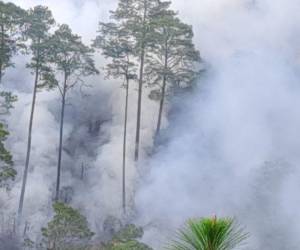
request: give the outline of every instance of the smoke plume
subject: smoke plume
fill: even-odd
[[[180,15],[195,26],[196,42],[207,65],[207,72],[199,82],[198,87],[192,94],[173,98],[168,127],[163,136],[168,141],[159,146],[147,165],[148,171],[140,185],[136,199],[141,223],[150,226],[145,239],[159,247],[168,240],[168,236],[188,218],[217,215],[236,217],[247,229],[251,235],[248,244],[249,249],[297,249],[300,214],[297,210],[300,171],[298,170],[300,141],[297,131],[300,125],[299,50],[299,4],[295,1],[220,1],[203,0],[190,2],[176,1],[174,5],[180,10]],[[165,229],[165,234],[160,233]]]

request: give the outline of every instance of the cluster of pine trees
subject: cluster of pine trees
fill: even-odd
[[[20,219],[22,214],[28,172],[30,161],[33,122],[36,104],[37,93],[43,89],[50,90],[56,88],[59,90],[61,101],[61,118],[60,123],[57,174],[56,194],[55,199],[59,199],[61,165],[63,134],[64,117],[67,93],[84,77],[94,74],[98,74],[93,58],[93,49],[83,44],[80,36],[74,34],[68,25],[64,24],[57,26],[50,10],[46,7],[42,6],[37,6],[26,11],[18,7],[11,3],[0,2],[1,33],[0,34],[0,80],[5,81],[3,78],[7,69],[14,66],[13,59],[17,53],[25,53],[29,55],[30,60],[26,65],[33,75],[33,90],[28,133],[27,148],[18,213]],[[8,105],[7,109],[11,107],[10,103],[15,100],[11,93],[5,92],[1,92],[4,97],[2,101],[4,105]],[[6,165],[12,164],[12,158],[8,151],[3,147],[2,154]],[[2,174],[12,176],[17,173],[10,171],[6,171]],[[7,131],[3,130],[1,138],[5,139],[7,135]]]
[[[125,96],[123,158],[123,209],[126,210],[126,194],[125,190],[126,162],[126,145],[128,110],[128,103],[129,85],[138,83],[138,97],[136,123],[135,150],[134,158],[137,163],[139,156],[143,90],[145,86],[153,87],[152,96],[159,101],[159,105],[156,130],[156,136],[158,136],[160,131],[164,107],[168,93],[175,89],[190,86],[197,80],[201,71],[199,66],[201,61],[200,54],[195,47],[193,43],[193,31],[191,26],[182,22],[178,16],[178,13],[170,9],[171,1],[149,0],[119,0],[118,6],[115,11],[111,11],[110,22],[104,23],[100,23],[98,34],[93,44],[94,47],[100,49],[102,53],[109,61],[105,68],[106,73],[108,77],[123,79],[123,85],[126,91]]]
[[[200,55],[193,43],[193,31],[191,26],[186,24],[178,17],[178,13],[170,8],[171,2],[158,0],[119,0],[117,8],[110,13],[110,21],[106,23],[100,22],[96,38],[92,41],[90,46],[84,44],[79,36],[73,33],[69,25],[56,23],[50,10],[44,6],[37,6],[28,10],[23,9],[11,3],[0,2],[0,89],[0,113],[1,117],[0,124],[0,184],[4,185],[15,177],[17,173],[14,169],[12,155],[5,147],[5,140],[9,134],[5,119],[17,98],[14,94],[4,90],[5,74],[10,68],[15,66],[14,60],[18,54],[26,54],[28,59],[26,66],[33,76],[32,80],[33,88],[28,133],[26,156],[22,178],[18,214],[19,221],[21,219],[25,199],[27,179],[30,162],[31,145],[34,138],[33,127],[37,95],[42,90],[50,90],[57,89],[60,96],[61,106],[56,185],[55,201],[59,201],[63,150],[63,136],[66,99],[69,93],[76,84],[85,81],[85,77],[100,74],[92,55],[98,51],[107,59],[107,64],[103,70],[108,78],[119,79],[125,89],[123,153],[122,172],[122,203],[124,211],[126,210],[126,150],[129,97],[129,89],[132,84],[137,84],[137,105],[135,148],[134,159],[138,163],[140,150],[143,91],[145,87],[151,87],[152,91],[149,97],[159,101],[157,118],[156,137],[160,132],[164,107],[168,96],[174,89],[192,86],[200,74]]]

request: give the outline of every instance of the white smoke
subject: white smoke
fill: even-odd
[[[202,0],[200,1],[175,1],[174,5],[179,8],[181,16],[194,25],[197,44],[204,59],[209,65],[206,75],[200,80],[198,89],[184,101],[180,98],[174,100],[173,107],[177,119],[170,120],[170,127],[163,135],[170,140],[160,147],[149,163],[149,175],[141,185],[136,200],[142,224],[149,225],[146,239],[159,248],[167,240],[166,236],[183,223],[187,218],[207,216],[234,216],[243,224],[247,225],[251,235],[249,242],[250,249],[297,249],[300,214],[297,210],[299,202],[297,191],[300,187],[299,180],[300,172],[297,168],[299,164],[300,139],[297,132],[300,126],[299,43],[300,32],[298,11],[300,7],[298,1],[271,1],[267,0],[253,1],[220,1]],[[166,229],[166,234],[161,233]]]

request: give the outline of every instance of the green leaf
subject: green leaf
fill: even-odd
[[[189,219],[186,223],[184,227],[179,230],[175,236],[175,238],[168,248],[168,249],[173,250],[230,250],[234,249],[244,243],[244,241],[249,237],[248,233],[245,233],[243,228],[236,224],[234,220],[230,218],[219,218],[221,219],[216,218]]]

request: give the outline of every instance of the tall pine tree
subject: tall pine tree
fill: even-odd
[[[144,82],[145,59],[147,58],[148,50],[151,46],[153,41],[152,36],[152,28],[151,24],[153,16],[153,12],[156,8],[160,1],[154,0],[120,0],[117,10],[112,13],[114,17],[124,23],[124,25],[133,37],[135,52],[138,58],[139,63],[138,86],[138,92],[137,115],[136,135],[135,142],[135,160],[137,161],[139,158],[140,136],[141,125],[142,103],[142,97]]]
[[[30,116],[28,134],[27,146],[26,159],[23,177],[20,199],[18,213],[19,223],[22,215],[22,213],[28,172],[30,159],[33,123],[34,114],[36,103],[36,97],[38,89],[44,87],[48,87],[50,88],[54,86],[56,82],[48,59],[49,51],[49,39],[50,35],[49,31],[54,24],[55,23],[51,12],[47,7],[41,6],[37,6],[29,10],[28,15],[26,22],[27,24],[27,28],[25,32],[26,37],[30,39],[30,50],[32,55],[31,62],[26,66],[31,70],[34,77],[34,82]]]
[[[156,136],[159,132],[161,127],[162,114],[168,87],[176,86],[188,86],[192,84],[199,75],[200,71],[199,62],[200,64],[200,53],[196,49],[193,43],[193,34],[192,27],[184,23],[177,17],[177,13],[169,9],[170,2],[160,2],[154,13],[151,24],[154,43],[150,48],[150,52],[147,61],[147,67],[146,72],[150,75],[151,83],[160,87],[159,92],[160,100],[157,124],[156,129]]]
[[[69,26],[64,24],[60,26],[51,38],[51,55],[49,55],[51,61],[56,67],[56,71],[62,74],[62,84],[56,84],[61,94],[61,112],[60,123],[59,144],[58,155],[57,176],[55,200],[59,200],[60,187],[62,154],[64,121],[65,113],[66,99],[68,91],[74,87],[77,83],[81,82],[83,77],[99,73],[95,66],[94,61],[92,57],[93,49],[83,44],[80,36],[73,34]]]
[[[123,85],[126,91],[125,94],[124,122],[123,139],[122,169],[122,203],[123,211],[126,212],[126,156],[127,128],[128,114],[129,92],[129,87],[130,81],[136,78],[136,64],[134,60],[134,44],[129,30],[127,30],[126,26],[112,15],[111,18],[113,22],[107,23],[100,23],[98,32],[99,34],[94,42],[94,47],[101,49],[103,55],[111,61],[107,64],[105,69],[108,77],[119,78],[123,79]],[[127,8],[129,6],[123,6]]]

